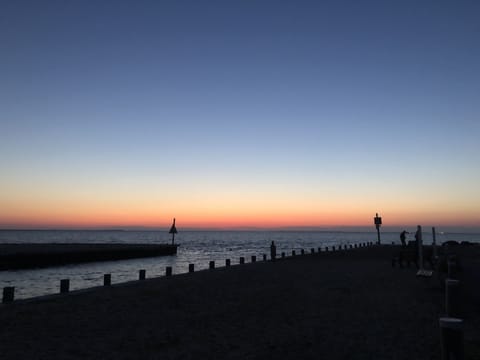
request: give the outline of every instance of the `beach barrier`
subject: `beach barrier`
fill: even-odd
[[[111,284],[111,274],[104,274],[103,281],[103,285],[106,286],[110,286]]]
[[[445,301],[446,313],[447,317],[459,317],[460,305],[459,286],[460,282],[457,280],[449,279],[445,279]]]
[[[439,319],[440,329],[441,352],[442,356],[442,360],[463,360],[464,358],[463,319],[448,317],[443,317]]]
[[[4,297],[2,301],[7,302],[14,301],[13,299],[14,287],[6,287],[4,290]],[[62,279],[60,282],[60,292],[61,294],[70,292],[70,279]],[[348,248],[352,249],[354,245],[338,245],[330,247],[330,251],[340,251],[344,249],[347,250]],[[111,274],[103,274],[103,286],[112,286],[112,281]],[[146,280],[146,270],[141,268],[138,272],[138,280]],[[304,249],[290,251],[293,258],[297,255],[297,251],[300,251],[301,255],[305,255],[309,252]],[[169,277],[173,276],[173,269],[171,266],[167,266],[165,272],[165,276]],[[318,247],[317,252],[314,247],[310,249],[310,254],[320,253],[322,252],[322,247]],[[194,264],[188,264],[188,273],[194,273]],[[215,269],[215,261],[209,261],[209,269]],[[453,269],[456,263],[453,258],[450,265],[451,272],[453,275]],[[251,262],[253,263],[257,262],[257,255],[251,255]],[[227,267],[231,266],[231,259],[225,259],[225,266]],[[245,264],[245,257],[240,257],[239,265]],[[268,260],[267,254],[262,254],[263,262]],[[281,252],[281,258],[285,258],[289,255],[284,252]],[[323,249],[324,253],[329,251],[329,248],[327,245]],[[454,313],[447,312],[449,316]],[[8,295],[10,291],[13,295]],[[365,242],[363,245],[368,246]],[[453,300],[449,300],[450,304]],[[362,246],[360,243],[358,246]],[[453,296],[452,294],[449,299]]]
[[[70,280],[68,279],[61,279],[60,284],[60,293],[68,293],[70,289]]]
[[[14,297],[15,287],[9,286],[3,288],[3,292],[2,303],[10,303],[14,301]]]

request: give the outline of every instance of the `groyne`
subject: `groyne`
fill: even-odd
[[[162,244],[88,244],[84,243],[66,244],[55,243],[45,244],[31,244],[0,244],[0,270],[7,270],[35,268],[55,266],[78,263],[117,260],[168,255],[172,255],[176,254],[178,245]]]

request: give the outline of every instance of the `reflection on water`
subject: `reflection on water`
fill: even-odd
[[[227,258],[231,259],[232,265],[239,264],[239,257],[244,257],[248,263],[253,254],[261,261],[263,254],[269,254],[270,241],[275,241],[278,255],[282,252],[290,253],[296,249],[298,254],[302,248],[309,252],[311,248],[364,243],[376,241],[376,233],[332,232],[315,232],[231,231],[198,232],[191,231],[177,233],[176,242],[180,244],[177,255],[71,265],[42,269],[7,271],[0,272],[0,288],[7,286],[15,286],[15,298],[25,298],[49,294],[58,293],[61,279],[69,277],[71,290],[81,289],[103,285],[103,274],[111,273],[113,284],[137,280],[139,269],[145,269],[147,277],[165,276],[165,267],[171,266],[174,274],[184,273],[188,272],[188,265],[193,262],[196,271],[208,268],[209,261],[214,260],[217,266],[224,266]],[[169,243],[169,235],[151,231],[0,231],[0,243],[52,243]],[[448,240],[467,241],[479,241],[479,234],[457,234],[451,237],[447,234],[437,236],[438,243]],[[399,243],[399,233],[382,233],[382,243]],[[430,233],[424,233],[424,241],[427,245],[432,241]],[[410,234],[407,240],[413,240],[413,234]]]

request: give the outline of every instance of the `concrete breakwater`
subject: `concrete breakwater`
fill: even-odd
[[[167,255],[172,255],[176,254],[178,245],[162,244],[84,244],[80,243],[72,244],[64,244],[53,243],[49,244],[0,244],[0,270],[24,269],[54,266],[77,263],[116,260]]]

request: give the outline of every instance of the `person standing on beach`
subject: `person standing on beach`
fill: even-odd
[[[272,241],[270,246],[271,260],[274,261],[275,261],[276,257],[276,247],[274,243],[274,241]]]
[[[406,234],[410,233],[408,232],[404,230],[403,230],[400,235],[400,238],[402,246],[405,247],[406,245]]]

